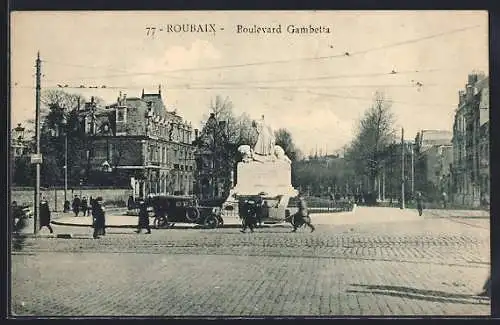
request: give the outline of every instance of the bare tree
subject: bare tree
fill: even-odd
[[[51,107],[57,106],[66,111],[76,110],[80,108],[80,105],[84,105],[86,101],[85,97],[79,94],[68,93],[62,90],[54,90],[45,90],[42,94],[41,102],[43,104],[41,108],[43,116],[49,113]]]
[[[383,92],[376,92],[372,106],[365,111],[364,115],[359,121],[356,135],[348,150],[348,156],[356,171],[369,177],[370,183],[374,187],[376,177],[379,175],[385,147],[393,141],[395,136],[394,125],[394,116],[391,110],[391,101],[386,98]]]
[[[293,161],[297,160],[297,158],[299,155],[298,149],[295,145],[291,134],[288,130],[284,128],[281,128],[275,131],[275,144],[282,147],[284,150],[286,155]]]

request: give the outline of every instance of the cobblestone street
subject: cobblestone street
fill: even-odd
[[[78,228],[73,239],[47,238],[28,238],[21,250],[12,253],[12,309],[14,314],[54,316],[87,315],[171,316],[190,315],[198,316],[323,315],[490,315],[490,299],[477,296],[489,274],[489,218],[475,218],[441,217],[430,214],[415,220],[352,224],[318,225],[315,233],[304,230],[294,234],[288,228],[258,228],[254,234],[242,234],[236,229],[205,230],[201,229],[157,230],[150,235],[133,233],[132,229],[109,229],[106,236],[98,240],[90,239],[88,228]],[[387,209],[397,215],[398,209]],[[65,226],[54,226],[56,232]]]

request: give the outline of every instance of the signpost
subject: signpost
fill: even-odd
[[[39,154],[32,154],[31,157],[31,164],[42,164],[42,155],[41,153]]]

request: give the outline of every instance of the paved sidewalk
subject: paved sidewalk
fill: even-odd
[[[120,215],[107,215],[106,218],[106,227],[113,228],[136,228],[138,224],[138,216]],[[92,227],[92,217],[65,217],[55,220],[51,221],[52,224],[57,225],[63,226],[84,227]],[[241,219],[234,217],[225,217],[224,220],[224,228],[232,228],[241,227]],[[175,223],[174,228],[185,228],[185,229],[202,227],[200,225],[192,223]],[[150,217],[150,225],[153,225],[154,217]],[[272,226],[267,224],[267,227]],[[273,226],[281,226],[279,225],[272,225]]]
[[[379,223],[404,222],[420,220],[431,217],[440,218],[481,218],[486,219],[490,217],[488,211],[466,210],[425,210],[423,216],[419,216],[415,209],[405,209],[381,207],[357,207],[354,211],[348,212],[326,213],[311,214],[312,223],[316,225],[353,225]],[[107,227],[116,228],[135,228],[138,223],[138,217],[122,214],[117,214],[111,210],[106,218],[106,223]],[[90,227],[92,224],[92,217],[75,217],[70,215],[68,216],[62,216],[53,220],[52,223],[56,225]],[[224,227],[229,228],[241,227],[241,220],[235,216],[224,216]],[[199,227],[198,225],[187,223],[176,223],[175,228],[188,228]],[[284,226],[289,227],[289,224],[284,223],[282,224],[275,224],[271,226]],[[150,217],[150,224],[153,224],[154,218]],[[272,225],[264,225],[268,227]]]
[[[353,222],[359,222],[359,218],[351,219],[355,212],[339,212],[335,213],[330,213],[312,214],[311,217],[313,224],[333,224],[337,223],[342,224],[349,224]],[[137,227],[138,221],[138,217],[129,215],[108,213],[106,217],[106,226],[113,228],[133,228]],[[75,217],[71,215],[69,216],[63,216],[51,221],[51,223],[56,225],[71,226],[79,226],[90,227],[92,224],[92,217]],[[230,228],[241,227],[241,219],[236,216],[224,216],[224,228]],[[175,223],[175,228],[189,228],[198,227],[198,225],[189,223]],[[264,224],[263,227],[290,227],[290,224],[286,223],[279,223],[275,224]],[[155,217],[150,217],[150,224],[152,225]]]

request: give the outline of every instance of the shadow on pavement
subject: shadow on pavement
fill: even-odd
[[[466,294],[449,293],[444,291],[430,290],[417,289],[409,287],[399,286],[376,285],[372,285],[350,284],[353,286],[362,288],[362,290],[347,290],[348,293],[360,293],[377,294],[405,298],[429,301],[434,302],[468,304],[472,304],[489,305],[490,303],[488,297]]]

